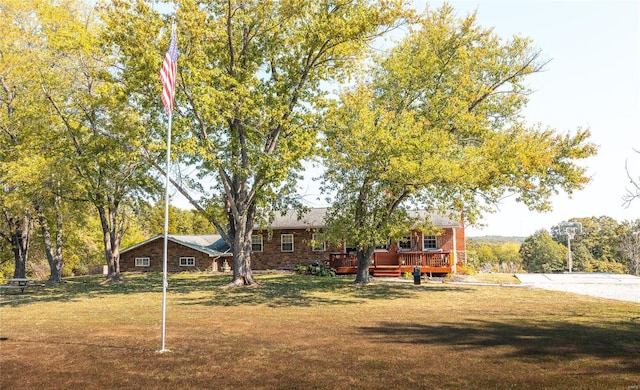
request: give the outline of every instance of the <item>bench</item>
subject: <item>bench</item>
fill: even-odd
[[[24,288],[27,286],[9,285],[0,285],[0,289],[20,289],[22,293],[23,291],[24,293]]]
[[[24,278],[12,278],[7,280],[7,284],[5,285],[0,285],[0,289],[20,289],[21,292],[24,292],[24,289],[30,284],[32,284],[37,281]]]

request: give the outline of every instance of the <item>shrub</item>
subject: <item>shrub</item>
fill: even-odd
[[[457,273],[463,275],[468,275],[472,276],[477,274],[477,273],[474,269],[463,264],[457,264],[456,269]]]
[[[321,277],[332,277],[336,275],[336,270],[326,264],[323,264],[319,262],[315,261],[312,265],[296,265],[293,271],[299,274],[320,276]]]

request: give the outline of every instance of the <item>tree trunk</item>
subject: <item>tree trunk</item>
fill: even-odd
[[[257,284],[253,278],[251,267],[251,232],[248,234],[237,234],[233,241],[232,254],[233,252],[233,279],[230,285],[235,287],[256,285]]]
[[[122,225],[125,218],[122,218],[121,224],[116,225],[117,211],[116,207],[107,209],[102,206],[96,206],[98,210],[100,217],[103,236],[103,240],[105,251],[105,258],[108,269],[106,280],[109,283],[116,283],[120,281],[119,252],[120,244],[123,233]]]
[[[34,202],[34,206],[37,213],[38,224],[40,225],[43,238],[45,253],[50,269],[50,276],[47,282],[58,283],[62,281],[62,271],[64,264],[62,253],[62,228],[63,224],[62,215],[59,211],[58,206],[58,197],[54,201],[54,208],[56,216],[56,233],[55,254],[54,250],[47,218],[41,210],[38,202]]]
[[[53,257],[53,266],[49,268],[51,268],[51,273],[49,281],[59,283],[57,282],[62,282],[62,273],[64,266],[64,260],[62,251],[63,245],[63,218],[62,213],[56,205],[56,224],[57,228],[56,235],[56,244],[55,253]],[[56,203],[60,200],[56,197]]]
[[[11,244],[14,255],[15,266],[13,278],[26,278],[26,267],[28,256],[28,251],[32,232],[33,222],[29,215],[26,213],[17,221],[14,217],[7,218],[11,231]]]
[[[358,265],[355,283],[358,284],[366,284],[370,282],[371,278],[369,274],[369,269],[374,251],[375,247],[372,246],[364,248],[363,250],[358,249],[356,253]]]
[[[241,201],[237,201],[233,208],[235,212],[231,211],[231,207],[228,207],[227,217],[229,224],[228,238],[233,255],[233,278],[228,287],[252,286],[257,284],[253,278],[251,267],[251,251],[252,243],[251,238],[253,227],[253,222],[255,215],[255,206],[250,204],[248,205]],[[239,196],[240,199],[247,199],[247,196]]]

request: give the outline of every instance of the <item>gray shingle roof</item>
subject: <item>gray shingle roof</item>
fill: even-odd
[[[287,210],[284,215],[280,212],[276,212],[275,218],[270,227],[272,229],[291,229],[314,228],[321,228],[325,226],[324,220],[327,212],[327,208],[313,208],[299,217],[297,210]],[[429,213],[423,210],[412,211],[408,214],[424,220],[428,214],[431,221],[435,227],[444,228],[456,228],[461,227],[461,223],[445,216],[434,212]]]
[[[207,254],[213,257],[220,256],[231,255],[229,248],[220,235],[216,234],[212,235],[168,235],[167,240],[194,249]],[[158,235],[125,249],[120,253],[124,253],[131,250],[156,240],[163,240],[165,235]]]

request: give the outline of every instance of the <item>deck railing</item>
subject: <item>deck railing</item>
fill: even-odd
[[[357,267],[357,259],[355,255],[344,253],[329,253],[329,265],[334,268],[345,267]]]
[[[453,264],[450,252],[441,252],[401,252],[397,253],[383,252],[375,252],[373,256],[374,261],[372,265],[373,269],[377,266],[389,266],[412,267],[416,266],[434,268],[440,268],[451,267]],[[357,267],[357,260],[356,255],[344,253],[331,253],[329,256],[329,263],[333,268],[344,267]]]
[[[398,252],[399,264],[402,266],[417,266],[435,268],[440,268],[452,266],[451,258],[449,252]]]

